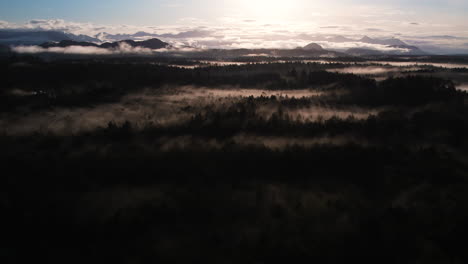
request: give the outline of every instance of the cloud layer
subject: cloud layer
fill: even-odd
[[[160,26],[103,25],[91,23],[79,23],[56,19],[51,20],[37,19],[21,24],[10,23],[6,21],[0,21],[0,29],[54,30],[79,35],[87,35],[103,41],[117,41],[126,39],[142,40],[157,37],[177,47],[216,48],[294,48],[315,42],[327,49],[343,50],[351,48],[367,48],[385,51],[392,51],[400,49],[383,45],[363,43],[358,41],[362,36],[367,35],[374,37],[387,38],[396,37],[411,45],[417,46],[426,51],[439,54],[450,53],[468,53],[468,32],[465,28],[447,24],[433,24],[410,21],[400,21],[389,26],[390,21],[383,21],[376,19],[372,23],[340,24],[328,24],[325,17],[321,23],[310,22],[282,23],[251,19],[243,17],[223,17],[218,19],[218,24],[194,18],[185,18],[172,25]],[[327,40],[322,36],[345,36],[355,41],[341,42]],[[28,51],[24,47],[21,51]]]
[[[120,43],[118,48],[113,49],[109,49],[90,46],[86,47],[81,46],[55,47],[45,48],[38,46],[19,46],[11,48],[16,52],[21,53],[27,53],[31,54],[38,53],[50,53],[71,54],[94,55],[102,55],[125,54],[152,54],[154,51],[150,49],[139,47],[133,47],[125,43]]]

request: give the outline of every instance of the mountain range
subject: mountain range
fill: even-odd
[[[354,48],[349,49],[349,53],[356,56],[373,55],[427,55],[427,53],[414,46],[410,46],[401,40],[396,38],[392,38],[378,39],[365,36],[359,39],[353,39],[339,35],[320,35],[312,37],[310,40],[317,42],[348,43],[359,43],[384,46],[390,49],[382,50],[367,48],[358,48],[359,52]],[[197,38],[209,36],[210,31],[200,30],[194,30],[192,31],[183,32],[176,34],[155,34],[142,31],[131,34],[110,34],[103,32],[96,35],[95,38],[103,40],[110,40],[117,41],[127,39],[132,39],[134,40],[148,38],[169,38],[173,39],[184,38]],[[307,45],[303,49],[309,49],[314,45],[319,45],[316,43],[311,43],[311,46]],[[348,53],[348,51],[344,50],[343,52]]]
[[[304,50],[314,50],[319,51],[323,50],[323,47],[316,43],[311,43],[303,47]]]
[[[371,38],[367,36],[365,36],[358,41],[359,42],[371,44],[374,44],[392,46],[407,46],[407,44],[402,41],[401,40],[396,38],[382,39],[377,39]]]
[[[423,51],[417,47],[408,45],[404,44],[406,45],[387,45],[388,48],[391,48],[391,50],[381,51],[381,50],[366,48],[351,48],[346,50],[345,53],[355,56],[368,56],[391,55],[412,55],[417,56],[424,55],[428,55],[430,54],[424,51]]]
[[[7,45],[38,45],[47,42],[58,42],[64,40],[69,40],[87,42],[100,42],[100,40],[96,38],[85,35],[74,35],[74,34],[57,31],[29,30],[0,30],[0,44]]]
[[[85,35],[78,35],[57,31],[23,30],[0,30],[0,45],[10,46],[27,45],[39,45],[44,48],[57,47],[80,46],[90,46],[104,48],[115,48],[124,43],[132,47],[140,47],[152,49],[158,49],[171,47],[169,43],[164,42],[157,38],[175,39],[180,38],[195,38],[207,36],[211,32],[203,30],[196,30],[178,33],[154,34],[141,31],[133,34],[109,34],[104,32],[97,34],[93,37]],[[332,48],[330,49],[354,56],[397,55],[426,55],[428,54],[415,46],[409,45],[397,38],[378,39],[365,36],[359,39],[353,39],[339,35],[315,35],[317,36],[303,35],[313,42],[298,50],[294,50],[287,52],[279,52],[280,49],[269,49],[276,52],[268,52],[268,55],[275,56],[279,53],[295,54],[298,56],[307,56],[312,52],[324,54],[331,51],[323,49],[321,45],[332,46],[327,44],[338,43],[335,46],[343,48]],[[103,42],[107,40],[110,42]],[[237,52],[241,54],[244,52]]]
[[[197,38],[208,37],[211,33],[211,31],[205,30],[193,30],[189,31],[182,32],[175,34],[171,33],[157,34],[140,31],[133,34],[110,34],[105,32],[97,33],[94,37],[102,41],[112,41],[129,40],[127,39],[136,40],[142,40],[152,38],[169,38],[173,39],[192,38]]]
[[[351,55],[356,56],[385,55],[428,55],[428,53],[415,46],[408,45],[408,44],[397,38],[390,38],[378,39],[365,36],[359,39],[353,39],[339,35],[317,35],[315,36],[303,35],[303,37],[315,42],[322,43],[331,43],[340,44],[337,46],[346,47],[347,46],[362,45],[361,47],[343,48],[339,50]]]
[[[86,47],[95,47],[108,49],[111,48],[117,48],[124,44],[125,44],[131,47],[137,47],[151,49],[158,49],[167,48],[171,45],[158,39],[150,39],[143,41],[125,40],[114,42],[107,42],[99,45],[94,43],[88,42],[82,42],[70,40],[63,40],[59,42],[47,42],[39,45],[44,48],[61,47],[79,46]]]
[[[399,39],[395,38],[385,39],[376,39],[365,36],[357,41],[359,42],[368,44],[381,45],[385,46],[392,49],[384,51],[379,50],[375,49],[363,48],[352,48],[347,50],[346,53],[357,56],[368,55],[381,55],[385,54],[394,55],[428,55],[428,53],[423,51],[417,47],[409,45]]]

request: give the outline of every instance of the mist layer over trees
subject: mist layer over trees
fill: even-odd
[[[0,157],[3,171],[0,184],[1,234],[1,253],[8,263],[25,263],[40,259],[52,263],[112,262],[117,263],[184,263],[191,262],[242,263],[269,263],[302,262],[338,263],[355,260],[365,263],[465,263],[468,259],[462,240],[467,235],[468,110],[466,92],[459,88],[468,83],[467,69],[417,65],[377,65],[373,62],[330,62],[274,61],[221,66],[199,61],[161,58],[89,58],[54,60],[25,56],[1,58],[0,69],[3,76],[0,93]]]

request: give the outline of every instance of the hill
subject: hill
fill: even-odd
[[[302,48],[305,50],[313,50],[320,51],[324,50],[319,44],[313,43],[311,43]]]
[[[59,47],[64,47],[77,46],[88,47],[93,46],[91,47],[107,48],[105,49],[112,48],[117,48],[124,44],[128,45],[132,47],[138,47],[152,49],[159,49],[166,48],[170,46],[169,44],[158,39],[149,39],[151,40],[141,41],[125,40],[116,42],[106,43],[99,45],[94,43],[86,42],[81,42],[69,40],[63,40],[59,42],[49,42],[39,45],[44,48]]]
[[[59,42],[64,40],[75,41],[100,42],[100,40],[96,38],[91,37],[84,35],[76,35],[59,31],[32,30],[20,30],[9,29],[5,30],[0,30],[0,44],[7,45],[38,45],[47,42]]]

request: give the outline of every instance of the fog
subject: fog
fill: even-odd
[[[415,71],[430,67],[434,67],[450,69],[455,69],[459,68],[464,69],[468,69],[468,64],[454,63],[439,63],[429,62],[407,61],[403,62],[387,61],[353,61],[353,62],[329,60],[299,60],[303,63],[315,63],[327,65],[334,68],[334,64],[353,65],[345,68],[328,69],[332,71],[343,73],[350,73],[368,75],[374,75],[406,71]],[[200,61],[196,61],[201,64],[187,66],[183,65],[172,65],[177,67],[193,69],[193,68],[209,66],[220,66],[243,65],[251,63],[249,62],[225,61],[207,60]],[[254,61],[258,64],[269,63],[273,62],[276,63],[289,63],[285,60],[276,60],[272,61]]]
[[[371,60],[362,62],[363,61],[356,61],[348,62],[344,61],[324,60],[302,60],[302,62],[307,63],[333,64],[337,63],[341,64],[350,65],[365,65],[369,64],[386,66],[403,67],[425,67],[423,66],[437,67],[450,69],[463,68],[468,69],[468,64],[454,63],[440,63],[430,62],[408,61],[401,62],[389,61],[375,61]]]
[[[398,67],[419,66],[429,66],[445,68],[452,69],[459,68],[463,68],[468,69],[468,64],[445,63],[422,62],[417,62],[413,61],[403,62],[382,61],[369,61],[369,63],[376,64],[385,65],[389,65]]]
[[[250,135],[246,134],[242,134],[236,136],[232,139],[235,143],[243,145],[249,145],[264,146],[273,149],[281,150],[287,147],[295,146],[310,147],[323,144],[330,145],[344,145],[348,144],[357,143],[362,144],[362,146],[366,146],[369,144],[361,139],[357,139],[349,136],[337,136],[333,137],[329,136],[317,137],[273,137]]]
[[[154,53],[154,51],[148,48],[134,47],[131,46],[126,43],[120,43],[118,48],[114,49],[109,49],[91,46],[87,47],[79,46],[59,47],[55,47],[45,48],[38,46],[19,46],[11,48],[15,52],[25,54],[52,53],[63,54],[91,55],[104,55],[127,54],[146,54],[148,55]]]
[[[141,129],[149,125],[166,126],[172,126],[186,122],[199,113],[204,114],[207,108],[216,109],[222,111],[234,104],[242,101],[249,97],[254,98],[262,97],[266,99],[272,96],[276,97],[278,101],[267,101],[256,106],[256,115],[268,119],[280,109],[279,101],[289,98],[318,98],[326,93],[307,89],[275,91],[256,89],[240,89],[233,87],[226,87],[219,89],[206,88],[202,87],[184,86],[178,87],[169,86],[158,89],[147,89],[121,97],[120,102],[101,104],[91,107],[78,107],[70,108],[58,107],[47,110],[32,111],[27,109],[14,113],[0,113],[0,132],[8,134],[27,134],[35,132],[66,134],[77,133],[84,131],[89,131],[107,125],[110,121],[120,125],[126,121],[131,121],[135,129]],[[325,120],[336,117],[343,118],[352,117],[356,119],[364,119],[373,114],[377,114],[379,110],[362,109],[357,107],[349,107],[345,109],[339,109],[317,104],[312,104],[308,106],[291,108],[281,106],[281,112],[293,119],[299,118],[305,121]],[[22,91],[16,90],[17,96],[35,96]]]
[[[278,96],[286,96],[294,98],[317,96],[323,95],[323,92],[318,91],[314,90],[303,89],[297,90],[273,90],[251,89],[243,89],[232,87],[227,87],[223,89],[213,89],[201,87],[186,86],[182,86],[183,87],[165,89],[161,92],[167,99],[179,98],[179,100],[198,99],[203,99],[233,97],[250,97],[248,96],[256,97],[265,96],[263,97]]]
[[[306,147],[313,147],[319,145],[335,145],[358,144],[362,146],[370,146],[370,143],[362,139],[355,138],[351,136],[331,136],[309,137],[298,137],[276,136],[261,136],[253,134],[239,134],[226,139],[222,139],[198,137],[189,135],[185,136],[163,137],[158,139],[156,146],[157,145],[161,151],[172,151],[175,149],[183,149],[195,146],[204,146],[205,148],[216,149],[222,149],[226,144],[233,143],[242,146],[250,146],[265,147],[274,150],[282,150],[286,148],[295,146]]]
[[[329,69],[326,71],[341,73],[350,73],[360,75],[385,75],[393,73],[400,73],[404,71],[416,71],[421,69],[423,68],[415,67],[380,67],[370,66],[367,66],[363,67],[350,67],[333,69]]]
[[[463,84],[456,86],[457,89],[459,90],[468,92],[468,84]]]

